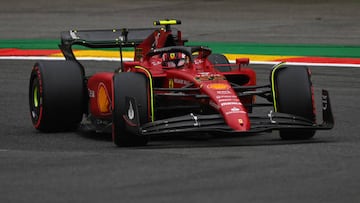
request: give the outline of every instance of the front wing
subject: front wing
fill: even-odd
[[[203,115],[196,115],[192,114],[160,120],[144,124],[145,125],[139,125],[138,114],[137,109],[134,107],[135,116],[131,116],[131,120],[128,115],[123,115],[123,116],[127,122],[127,130],[134,134],[147,135],[155,135],[179,133],[190,132],[203,132],[212,133],[216,132],[221,133],[237,134],[242,133],[255,133],[286,129],[299,130],[305,129],[314,130],[325,130],[333,128],[334,122],[328,91],[324,90],[322,92],[322,112],[323,122],[320,124],[315,123],[305,118],[289,114],[280,113],[271,111],[266,116],[249,116],[251,127],[248,131],[235,131],[226,124],[221,114]],[[135,98],[127,98],[128,102],[136,103]],[[136,107],[137,105],[132,106]]]

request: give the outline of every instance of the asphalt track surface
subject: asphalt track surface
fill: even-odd
[[[28,81],[33,61],[19,60],[1,60],[0,65],[0,168],[0,202],[276,202],[360,202],[360,174],[360,138],[358,134],[359,118],[360,68],[313,67],[313,80],[317,98],[322,87],[329,90],[336,122],[334,130],[318,132],[314,139],[306,142],[282,142],[276,133],[230,139],[192,138],[152,140],[147,147],[135,148],[118,148],[113,145],[108,135],[98,135],[76,132],[45,134],[35,131],[32,127],[28,110]],[[57,38],[59,31],[75,27],[84,28],[106,28],[124,25],[134,27],[148,26],[153,19],[168,17],[182,18],[188,37],[199,41],[250,41],[254,42],[359,44],[359,4],[354,1],[286,1],[272,1],[272,3],[245,1],[139,1],[135,2],[108,0],[100,1],[23,1],[1,2],[0,15],[0,38]],[[259,84],[266,83],[270,66],[256,66]],[[112,70],[113,64],[88,62],[90,72],[102,67]]]

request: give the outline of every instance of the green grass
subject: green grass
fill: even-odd
[[[188,42],[187,45],[198,45],[207,46],[217,53],[249,54],[271,55],[294,56],[311,56],[330,57],[353,58],[360,58],[360,46],[324,45],[296,44],[273,44],[251,43],[236,43],[214,42]],[[0,40],[0,48],[15,48],[27,50],[28,49],[59,49],[58,46],[61,40],[47,39],[18,39],[14,40]],[[85,47],[79,46],[75,46],[74,49],[90,49]],[[117,50],[116,48],[111,50]]]

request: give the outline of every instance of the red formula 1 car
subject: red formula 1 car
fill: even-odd
[[[186,41],[179,30],[170,28],[173,24],[180,24],[178,20],[155,21],[159,28],[77,31],[73,30],[62,33],[60,47],[66,59],[65,61],[43,61],[35,64],[31,73],[29,89],[29,100],[31,117],[34,127],[41,131],[52,131],[74,130],[81,126],[90,126],[96,131],[111,132],[115,144],[119,146],[137,146],[146,145],[150,137],[157,135],[186,133],[191,132],[198,133],[202,132],[223,135],[240,136],[251,133],[279,130],[282,139],[308,139],[313,137],[316,130],[331,129],[334,123],[328,92],[322,90],[323,124],[316,124],[313,90],[308,67],[295,67],[282,63],[275,66],[270,73],[270,81],[268,85],[256,86],[256,76],[254,70],[247,67],[249,59],[238,59],[232,65],[224,55],[212,53],[209,48],[198,46],[185,46]],[[119,48],[121,54],[124,47],[134,48],[134,61],[121,61],[121,66],[112,72],[100,72],[89,76],[85,74],[85,68],[75,57],[72,50],[72,45],[81,45],[92,48]],[[270,110],[260,115],[253,115],[254,108],[268,106]],[[254,102],[256,97],[265,98],[263,103]]]

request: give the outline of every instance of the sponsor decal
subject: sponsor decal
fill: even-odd
[[[200,82],[201,81],[205,81],[209,80],[207,76],[196,76],[195,79],[196,80]]]
[[[235,107],[231,108],[231,111],[234,112],[239,112],[241,110],[239,108]]]
[[[239,100],[236,98],[230,98],[226,99],[219,99],[218,101],[219,103],[226,102],[236,102]]]
[[[213,84],[209,84],[206,86],[210,89],[217,90],[228,90],[230,88],[228,84],[224,83],[211,83]]]
[[[129,103],[128,113],[128,117],[131,121],[132,120],[135,118],[135,114],[133,106],[131,100]]]
[[[218,80],[226,80],[226,79],[223,75],[210,73],[208,72],[202,72],[204,73],[200,73],[196,75],[195,80],[200,81]]]
[[[198,65],[203,63],[204,61],[201,59],[195,59],[194,62],[195,65]]]
[[[186,80],[174,78],[173,81],[174,83],[179,84],[187,85],[191,83],[190,82]]]
[[[239,98],[237,96],[233,95],[217,95],[216,98],[219,99],[226,98],[228,99],[233,98],[231,99]]]
[[[99,110],[102,113],[107,113],[111,111],[111,106],[110,97],[108,92],[104,83],[99,83],[98,87],[97,96],[97,102]]]
[[[154,66],[160,65],[161,63],[161,61],[151,61],[151,64]]]
[[[239,102],[226,102],[219,104],[223,107],[224,106],[237,105],[243,105]]]
[[[219,90],[215,92],[218,94],[224,95],[228,94],[232,94],[231,91],[227,90]]]
[[[231,108],[230,111],[224,113],[227,115],[234,114],[245,114],[247,113],[239,108],[235,107]]]
[[[95,98],[95,91],[90,89],[88,89],[88,94],[90,98]]]
[[[322,108],[323,110],[327,110],[328,106],[328,102],[327,95],[322,95]]]

